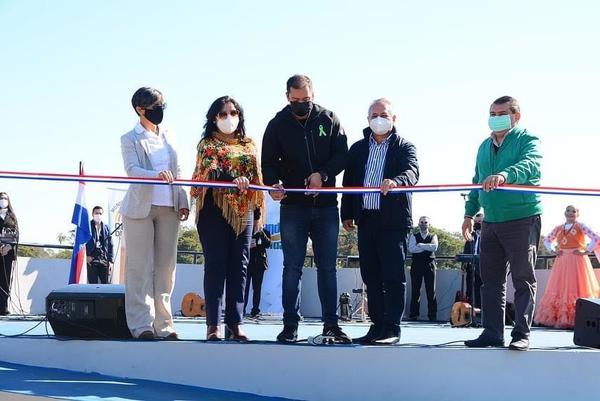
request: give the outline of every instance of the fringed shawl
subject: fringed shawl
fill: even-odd
[[[251,184],[262,185],[262,176],[258,162],[256,146],[249,138],[226,140],[218,139],[216,135],[211,138],[204,139],[199,142],[196,167],[191,180],[198,181],[211,181],[224,175],[233,178],[242,176],[248,178]],[[248,212],[257,208],[264,208],[265,200],[263,191],[248,190],[243,194],[236,188],[226,188],[220,189],[212,188],[213,199],[215,203],[222,211],[223,216],[238,236],[247,225],[254,223],[248,219]],[[204,203],[204,199],[208,189],[204,187],[191,187],[191,197],[196,199],[196,222]],[[264,216],[264,210],[260,215]]]

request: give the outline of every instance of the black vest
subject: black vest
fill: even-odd
[[[411,255],[413,260],[422,261],[430,261],[435,259],[435,253],[428,251],[422,251],[424,252],[415,253]],[[416,238],[416,243],[431,243],[433,239],[433,234],[429,233],[425,238],[422,237],[420,231],[416,231],[418,232],[414,234],[415,240]]]

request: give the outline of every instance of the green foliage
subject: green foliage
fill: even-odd
[[[180,227],[178,239],[178,251],[190,251],[201,252],[202,249],[199,240],[197,231],[195,227]],[[190,264],[194,263],[193,256],[194,255],[178,253],[177,259],[177,263],[181,263]],[[203,256],[197,256],[197,264],[203,264],[204,260]]]
[[[17,251],[17,256],[20,257],[43,258],[50,258],[54,257],[54,253],[44,248],[24,246],[18,246]]]

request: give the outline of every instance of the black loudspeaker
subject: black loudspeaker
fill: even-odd
[[[52,291],[46,298],[46,315],[55,335],[79,338],[94,338],[98,339],[119,338],[133,338],[127,326],[125,312],[125,287],[121,285],[108,284],[104,285],[84,284],[74,284],[63,288]]]
[[[589,347],[600,348],[600,299],[590,298],[587,299],[581,298],[576,301],[575,327],[574,332],[574,343],[577,345]]]

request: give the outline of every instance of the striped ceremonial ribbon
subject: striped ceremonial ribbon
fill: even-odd
[[[9,179],[50,181],[107,183],[114,184],[136,184],[190,186],[220,188],[233,188],[237,186],[231,182],[213,181],[198,181],[177,179],[171,185],[159,178],[142,177],[107,176],[103,175],[85,175],[50,173],[6,171],[0,171],[0,178]],[[504,191],[529,192],[541,194],[591,196],[600,196],[600,189],[541,186],[530,186],[506,184],[496,189]],[[413,193],[426,192],[449,192],[468,191],[481,188],[481,184],[442,184],[438,185],[425,185],[407,186],[392,188],[389,192],[409,192]],[[344,193],[349,194],[358,193],[380,192],[380,187],[325,187],[323,188],[311,188],[309,192],[328,193]],[[249,189],[260,190],[273,190],[271,186],[259,185],[250,185]],[[285,188],[285,192],[306,192],[307,188]]]

